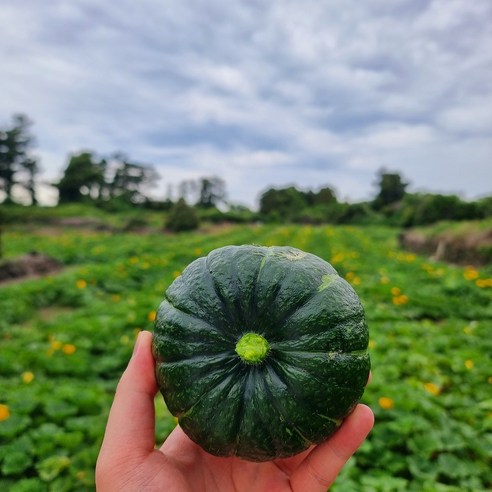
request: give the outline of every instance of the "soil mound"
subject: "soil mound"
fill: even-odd
[[[48,256],[35,251],[33,251],[25,255],[9,260],[4,261],[0,263],[0,283],[16,279],[20,279],[26,277],[45,275],[58,271],[62,268],[62,264],[54,258]]]
[[[454,234],[451,232],[444,232],[434,236],[430,236],[418,231],[409,231],[402,233],[399,237],[400,246],[411,251],[428,256],[432,259],[460,265],[474,265],[479,266],[492,263],[492,229],[487,229],[482,231],[476,231],[466,234]]]

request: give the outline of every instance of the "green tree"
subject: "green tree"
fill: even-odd
[[[3,239],[4,225],[5,219],[3,210],[0,207],[0,259],[4,258],[3,257]]]
[[[378,174],[378,182],[379,190],[378,194],[373,202],[373,207],[377,210],[381,210],[389,206],[402,200],[405,195],[408,184],[403,181],[399,173],[393,173],[382,170]]]
[[[480,210],[483,217],[492,217],[492,196],[487,196],[480,199],[476,202],[479,209]]]
[[[105,161],[97,161],[92,153],[87,151],[76,154],[70,156],[68,164],[60,181],[55,185],[59,191],[59,203],[63,203],[78,202],[84,199],[84,196],[95,199],[100,198],[101,190],[105,182],[104,174],[105,168]]]
[[[115,154],[110,164],[110,169],[112,166],[112,177],[109,177],[108,186],[110,198],[118,198],[130,203],[143,203],[146,198],[146,189],[155,185],[159,177],[157,173],[152,166],[143,165],[130,162],[124,154]]]
[[[413,226],[431,224],[443,220],[450,220],[454,221],[482,219],[485,215],[483,210],[480,206],[479,202],[466,202],[456,195],[428,194],[408,194],[402,204],[401,219],[401,224],[406,227]]]
[[[306,194],[292,186],[281,189],[270,188],[260,196],[260,213],[266,215],[280,219],[291,219],[307,206]]]
[[[326,186],[321,188],[318,192],[314,194],[314,205],[325,204],[332,204],[337,202],[335,191],[330,187]]]
[[[14,185],[19,184],[23,186],[28,192],[31,198],[31,203],[36,205],[37,201],[35,195],[35,177],[39,171],[38,161],[34,157],[29,154],[34,144],[34,138],[30,131],[32,123],[25,115],[18,115],[14,115],[12,125],[5,128],[0,128],[0,190],[4,191],[6,197],[5,201],[8,203],[13,201],[12,194]],[[22,178],[23,171],[27,178],[26,182]]]
[[[22,165],[26,174],[26,179],[24,183],[24,186],[30,197],[31,206],[32,205],[36,206],[38,203],[35,186],[36,182],[36,176],[39,171],[38,161],[34,158],[27,158],[23,161]]]
[[[199,180],[199,197],[197,202],[197,206],[207,208],[215,207],[221,203],[224,203],[226,198],[226,190],[225,181],[219,177],[214,176],[210,177],[204,177]]]
[[[158,175],[152,167],[130,162],[126,156],[120,153],[116,153],[109,158],[98,158],[91,152],[87,152],[71,155],[63,176],[56,186],[59,191],[59,203],[77,202],[86,199],[97,201],[104,201],[117,200],[128,203],[143,203],[145,199],[145,192],[147,188],[154,185],[158,179]]]
[[[180,182],[178,186],[178,199],[181,198],[185,200],[186,202],[190,203],[194,201],[194,197],[197,191],[197,182],[192,179],[188,179]]]

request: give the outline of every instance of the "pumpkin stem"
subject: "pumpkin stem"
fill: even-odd
[[[267,340],[262,336],[256,333],[247,333],[241,337],[237,343],[235,349],[236,353],[240,356],[243,361],[250,364],[257,364],[264,360],[270,351],[270,346]]]

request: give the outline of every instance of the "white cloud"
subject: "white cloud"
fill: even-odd
[[[417,125],[413,125],[398,123],[393,124],[389,123],[372,127],[367,134],[355,140],[355,145],[365,148],[368,147],[374,151],[390,149],[400,149],[404,150],[413,147],[418,147],[428,144],[434,139],[433,130],[430,126],[421,124]]]
[[[489,135],[492,135],[492,97],[484,98],[480,98],[472,97],[469,101],[445,108],[437,117],[437,122],[446,130],[453,132],[462,132],[466,134],[480,133]]]
[[[68,153],[89,148],[102,154],[121,150],[137,161],[156,164],[164,178],[162,187],[194,176],[223,174],[234,200],[254,204],[258,192],[270,185],[298,184],[305,187],[331,183],[343,197],[354,199],[368,198],[374,192],[372,175],[383,165],[401,172],[417,187],[461,192],[469,197],[484,193],[492,178],[490,159],[492,52],[492,31],[489,27],[492,7],[488,0],[397,0],[393,2],[370,0],[349,5],[340,0],[275,1],[271,2],[168,1],[147,0],[137,3],[123,0],[117,4],[102,4],[95,0],[54,1],[48,8],[32,0],[0,5],[0,27],[4,41],[0,49],[0,65],[4,75],[0,79],[0,121],[5,123],[13,112],[26,112],[33,120],[46,180],[58,175]],[[464,179],[457,170],[468,169]]]

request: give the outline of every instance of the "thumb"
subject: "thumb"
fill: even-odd
[[[157,389],[154,371],[155,364],[151,350],[152,333],[143,330],[138,336],[132,357],[119,382],[111,409],[101,450],[101,455],[108,451],[116,459],[115,454],[128,459],[144,457],[154,449],[155,441],[155,418],[154,399]]]

